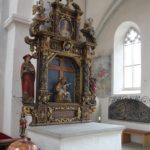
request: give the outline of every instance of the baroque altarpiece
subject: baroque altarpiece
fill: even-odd
[[[60,0],[56,0],[52,3],[48,3],[49,8],[45,8],[44,2],[40,0],[33,7],[33,13],[34,17],[29,30],[30,36],[25,37],[25,42],[30,45],[30,50],[33,54],[24,56],[24,61],[29,55],[29,60],[32,58],[37,59],[36,73],[32,73],[36,78],[36,90],[30,89],[31,97],[23,94],[23,105],[22,112],[26,115],[32,115],[32,120],[31,125],[46,125],[55,124],[70,123],[89,122],[91,113],[95,111],[96,102],[95,99],[95,87],[94,80],[91,75],[91,68],[92,60],[94,56],[94,51],[96,44],[96,42],[92,25],[93,20],[90,18],[85,21],[83,29],[80,29],[81,17],[83,13],[79,5],[70,0],[67,0],[65,5]],[[30,70],[34,72],[34,68]],[[31,84],[30,80],[28,84]],[[31,63],[30,66],[32,68]]]

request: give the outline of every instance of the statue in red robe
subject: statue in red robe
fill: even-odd
[[[33,65],[30,60],[32,59],[32,56],[28,54],[23,57],[24,61],[24,62],[21,67],[21,73],[22,87],[22,91],[23,103],[33,103],[34,101],[34,89],[35,73],[35,69]]]

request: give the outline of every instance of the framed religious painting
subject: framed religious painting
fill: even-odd
[[[59,29],[60,35],[66,38],[71,38],[73,32],[72,28],[72,24],[70,20],[65,18],[62,18],[59,23]]]
[[[61,103],[65,102],[68,103],[75,103],[79,102],[78,94],[79,96],[80,94],[80,92],[76,89],[81,89],[80,83],[80,66],[78,66],[76,62],[71,58],[59,56],[56,56],[53,60],[49,62],[48,67],[48,90],[51,96],[50,97],[50,102],[54,102]],[[75,81],[79,80],[78,82]]]

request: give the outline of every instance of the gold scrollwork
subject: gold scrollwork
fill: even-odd
[[[52,107],[48,107],[47,118],[48,118],[48,122],[52,120],[53,120],[53,111]]]
[[[54,110],[76,110],[75,107],[69,106],[57,106],[59,107],[54,107]]]
[[[63,50],[68,51],[72,50],[73,45],[72,44],[71,42],[64,42],[63,45]]]
[[[48,57],[48,61],[49,63],[52,59],[53,61],[53,58],[58,54],[54,53],[49,53]]]
[[[73,118],[64,118],[58,119],[54,119],[55,122],[60,123],[69,123],[78,119],[75,117]]]
[[[23,106],[22,111],[25,115],[31,115],[31,111],[35,108],[34,107],[30,106]]]

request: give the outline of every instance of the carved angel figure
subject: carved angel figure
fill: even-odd
[[[25,137],[25,132],[27,125],[27,121],[25,117],[25,114],[23,113],[21,114],[20,123],[20,137]]]
[[[43,0],[40,0],[39,3],[38,1],[36,5],[33,5],[32,10],[33,15],[35,15],[37,13],[39,15],[43,15],[45,11],[44,4]]]
[[[86,20],[84,24],[84,27],[81,31],[86,38],[87,40],[88,41],[96,43],[95,33],[94,28],[92,25],[93,24],[93,20],[94,19],[90,18]]]
[[[84,28],[84,29],[89,31],[90,35],[94,37],[95,35],[94,27],[92,26],[93,22],[93,18],[89,18],[85,21]]]

